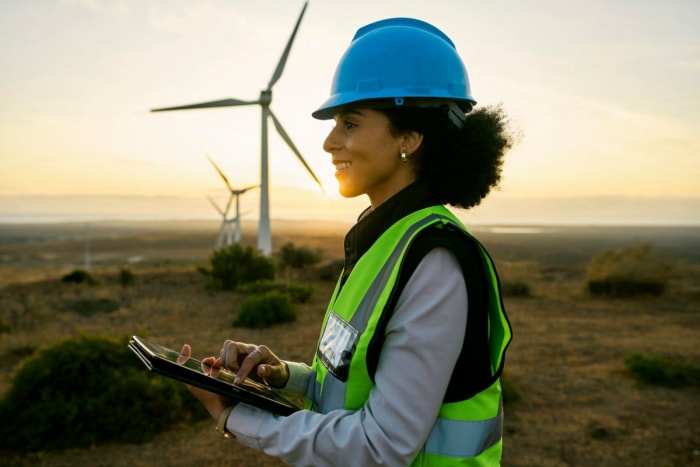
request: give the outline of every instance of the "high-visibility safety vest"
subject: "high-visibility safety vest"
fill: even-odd
[[[307,396],[306,408],[322,414],[338,408],[357,410],[364,405],[374,384],[366,363],[368,348],[398,276],[401,263],[413,239],[427,227],[454,226],[469,236],[465,226],[444,206],[433,206],[411,213],[387,229],[358,261],[342,286],[339,280],[325,315],[321,335],[312,366],[315,373],[314,385]],[[503,417],[501,389],[498,377],[502,372],[506,349],[512,337],[511,330],[501,302],[496,273],[492,261],[481,245],[476,242],[481,253],[488,290],[488,346],[490,350],[492,379],[488,386],[465,400],[443,402],[433,429],[412,465],[421,466],[499,466],[502,450],[502,425]]]

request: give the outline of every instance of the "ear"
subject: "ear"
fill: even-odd
[[[423,139],[423,134],[416,131],[410,131],[405,133],[402,137],[402,143],[401,147],[403,151],[410,155],[417,151],[420,147],[422,143]]]

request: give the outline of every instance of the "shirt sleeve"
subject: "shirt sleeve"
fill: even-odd
[[[309,383],[309,379],[312,373],[311,367],[303,363],[286,361],[285,362],[289,371],[289,378],[286,384],[282,389],[284,391],[293,395],[304,396]]]
[[[409,465],[427,438],[435,421],[463,343],[467,317],[467,293],[461,269],[454,255],[446,249],[436,248],[425,256],[405,286],[392,317],[387,325],[386,338],[380,354],[373,388],[365,405],[357,411],[337,410],[324,414],[303,410],[286,417],[281,417],[245,404],[238,404],[227,419],[227,428],[243,444],[295,465],[324,466],[355,465]]]

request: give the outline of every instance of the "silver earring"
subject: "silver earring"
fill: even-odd
[[[408,160],[407,159],[406,152],[404,151],[402,152],[401,153],[401,159],[403,163],[407,163]]]

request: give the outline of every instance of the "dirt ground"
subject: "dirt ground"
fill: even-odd
[[[564,228],[502,233],[484,228],[475,231],[495,259],[502,281],[524,281],[532,287],[533,297],[504,298],[515,337],[508,354],[506,372],[522,398],[505,407],[503,466],[677,466],[700,465],[700,391],[696,388],[667,388],[640,383],[631,376],[624,364],[624,356],[635,351],[684,356],[700,362],[699,330],[700,313],[700,228],[664,229],[617,228],[601,229]],[[85,317],[53,311],[53,304],[77,293],[57,282],[62,274],[84,264],[85,241],[78,226],[0,228],[0,315],[13,326],[13,331],[0,337],[0,394],[9,388],[12,374],[21,363],[2,358],[17,346],[45,344],[60,337],[86,333],[135,334],[146,330],[151,338],[172,347],[188,341],[201,356],[215,352],[226,337],[269,345],[284,358],[309,362],[333,283],[321,281],[312,271],[289,274],[291,279],[313,284],[317,292],[302,308],[297,322],[261,330],[233,329],[230,324],[238,298],[231,294],[207,292],[196,265],[206,265],[216,229],[119,226],[94,228],[90,246],[93,275],[101,279],[100,286],[79,291],[83,295],[119,300],[121,307],[114,313]],[[85,450],[32,453],[21,457],[0,453],[0,465],[35,466],[178,466],[205,465],[279,466],[283,463],[224,439],[214,432],[213,422],[205,421],[192,426],[176,426],[144,445],[104,445]],[[584,290],[585,264],[592,255],[605,249],[647,243],[672,257],[677,267],[664,296],[621,300],[591,297]],[[327,261],[341,256],[343,225],[309,230],[307,225],[290,224],[276,230],[275,249],[286,241],[322,250]],[[126,265],[137,275],[135,286],[123,289],[116,280],[117,269]],[[249,232],[243,241],[255,242]]]

